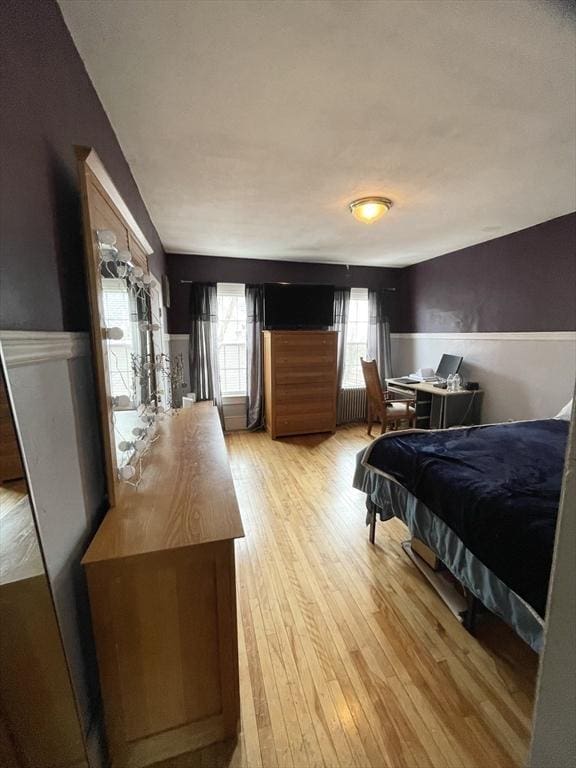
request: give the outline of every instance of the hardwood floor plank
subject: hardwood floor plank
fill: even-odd
[[[226,437],[231,467],[246,534],[237,547],[242,732],[237,744],[210,748],[204,755],[163,764],[162,768],[389,768],[518,768],[526,760],[538,657],[501,622],[489,615],[481,621],[477,639],[467,633],[400,548],[409,533],[399,520],[378,524],[376,547],[368,543],[363,495],[351,487],[356,452],[369,443],[363,427],[347,427],[330,436],[317,435],[272,441],[266,433],[234,433]]]

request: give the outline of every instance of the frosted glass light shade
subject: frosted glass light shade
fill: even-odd
[[[105,334],[107,339],[112,340],[121,340],[125,334],[122,329],[118,327],[110,327],[105,329]]]
[[[367,197],[352,201],[349,205],[349,209],[356,220],[365,223],[372,223],[383,217],[389,211],[392,206],[392,201],[386,198],[380,197]]]

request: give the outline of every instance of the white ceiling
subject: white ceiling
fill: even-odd
[[[213,255],[396,266],[415,262],[515,231],[576,209],[576,76],[574,19],[561,0],[495,0],[471,1],[410,0],[269,2],[161,0],[60,0],[64,17],[118,137],[166,251]],[[350,199],[370,194],[390,196],[395,206],[384,220],[370,226],[358,223],[346,210]]]

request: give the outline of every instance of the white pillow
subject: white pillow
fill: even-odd
[[[573,400],[570,400],[561,410],[554,418],[558,419],[563,420],[569,421],[571,417],[572,405]]]

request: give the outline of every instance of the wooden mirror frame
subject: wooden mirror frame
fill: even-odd
[[[96,234],[97,229],[109,229],[115,231],[119,248],[127,248],[131,253],[133,262],[142,268],[145,274],[149,274],[148,257],[153,250],[110,177],[94,149],[86,147],[75,146],[81,190],[84,247],[93,344],[93,355],[95,363],[101,424],[104,446],[105,466],[109,505],[115,506],[119,488],[118,467],[108,358],[103,306],[103,293],[101,281],[101,262],[99,246]]]

